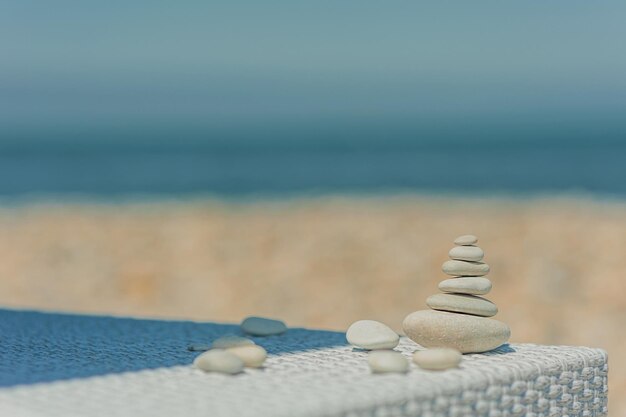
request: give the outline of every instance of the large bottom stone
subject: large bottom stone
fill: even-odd
[[[429,348],[434,347],[446,347],[456,349],[463,353],[477,353],[492,350],[507,342],[510,337],[510,329],[505,323],[489,318],[440,311],[426,310],[420,310],[410,314],[404,319],[403,330],[409,338],[422,346]]]

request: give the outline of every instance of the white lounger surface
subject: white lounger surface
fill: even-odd
[[[186,351],[189,343],[206,344],[224,334],[240,334],[238,325],[132,319],[8,310],[0,310],[0,416],[30,417],[57,416],[211,416],[255,417],[342,416],[475,416],[565,415],[598,416],[607,414],[607,355],[602,349],[522,344],[506,345],[490,353],[465,355],[460,368],[443,372],[424,371],[412,364],[409,374],[371,375],[367,363],[367,352],[356,350],[347,344],[344,333],[303,329],[289,329],[284,335],[251,338],[270,353],[264,369],[246,369],[243,374],[232,376],[205,373],[189,366],[198,352]],[[420,346],[403,337],[397,349],[408,357]]]

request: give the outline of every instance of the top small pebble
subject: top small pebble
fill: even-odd
[[[266,336],[282,334],[287,330],[287,327],[283,321],[270,319],[259,317],[248,317],[241,322],[240,328],[246,333],[255,336]]]
[[[465,235],[457,237],[454,241],[454,244],[461,246],[469,246],[474,245],[478,242],[478,238],[476,236],[472,235]]]

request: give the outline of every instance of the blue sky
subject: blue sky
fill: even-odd
[[[50,132],[111,129],[174,129],[186,126],[210,133],[231,129],[252,130],[261,127],[353,126],[402,127],[410,129],[500,124],[518,127],[533,125],[553,130],[565,126],[626,132],[623,119],[626,97],[626,3],[575,1],[535,2],[377,2],[355,1],[216,2],[114,1],[105,2],[4,0],[0,6],[0,123],[4,126],[0,141],[20,137],[54,137]]]

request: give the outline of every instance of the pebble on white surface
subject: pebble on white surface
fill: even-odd
[[[368,361],[370,368],[373,373],[403,373],[408,371],[409,367],[409,362],[405,356],[398,352],[390,350],[378,350],[368,353]]]
[[[349,343],[358,348],[371,350],[386,349],[393,349],[399,344],[399,335],[390,328],[384,324],[373,320],[361,320],[352,324],[348,329],[346,333],[346,338]]]
[[[193,365],[199,369],[209,372],[216,372],[230,374],[236,374],[242,372],[244,368],[244,361],[234,354],[222,349],[212,349],[201,354],[193,360]]]
[[[256,336],[266,336],[282,334],[287,330],[285,323],[279,320],[251,316],[243,320],[241,324],[241,329],[246,333]]]
[[[476,262],[481,261],[484,257],[484,251],[480,247],[476,246],[457,246],[452,248],[449,252],[449,258],[456,260],[460,260]]]
[[[451,278],[440,282],[438,287],[441,291],[449,293],[455,293],[477,295],[483,295],[487,294],[491,291],[492,285],[491,281],[489,279],[482,277],[461,277],[459,278]]]
[[[431,348],[433,349],[420,350],[413,353],[413,362],[423,369],[430,370],[444,370],[457,367],[460,363],[462,359],[462,354],[458,350],[450,348]]]
[[[505,323],[489,318],[440,311],[426,310],[420,310],[410,314],[404,319],[403,330],[410,339],[426,348],[439,347],[447,347],[456,349],[462,353],[474,353],[485,352],[496,348],[505,343],[510,337],[510,329]]]
[[[188,345],[187,349],[190,351],[206,351],[211,349],[211,347],[210,345],[202,344],[190,344],[192,345]]]
[[[490,270],[489,265],[485,263],[479,262],[472,262],[457,260],[449,260],[443,263],[442,269],[447,275],[456,276],[483,276],[488,274]]]
[[[234,335],[227,335],[219,338],[212,342],[212,348],[227,349],[233,347],[240,346],[255,345],[254,341],[250,339]]]
[[[254,345],[243,345],[232,347],[227,349],[227,351],[235,355],[243,361],[245,366],[255,368],[261,367],[265,361],[267,357],[267,352],[262,346]]]
[[[488,300],[478,296],[462,294],[448,294],[438,293],[427,298],[426,303],[429,307],[435,310],[440,310],[475,315],[485,317],[490,317],[496,315],[498,311],[497,305]]]
[[[475,245],[478,241],[477,237],[473,235],[464,235],[458,237],[454,240],[454,244],[458,245],[463,246]]]

